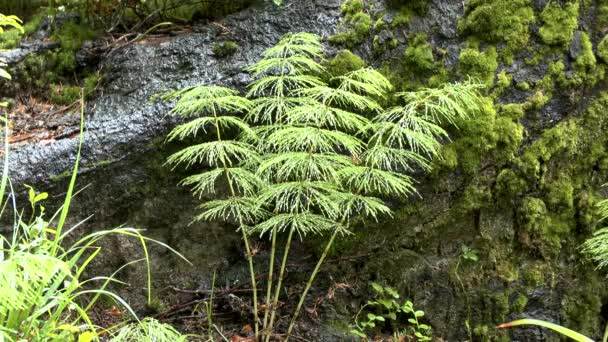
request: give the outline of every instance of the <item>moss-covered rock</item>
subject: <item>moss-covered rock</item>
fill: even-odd
[[[606,35],[601,41],[598,45],[597,50],[597,54],[598,56],[603,62],[608,64],[608,35]]]
[[[544,43],[550,45],[567,46],[570,42],[578,25],[579,5],[579,1],[569,1],[562,5],[557,1],[549,1],[540,15],[540,17],[543,23],[539,30],[539,35]]]
[[[487,50],[482,52],[476,49],[470,48],[464,49],[460,54],[460,73],[464,76],[468,76],[477,79],[485,84],[489,88],[493,85],[496,71],[498,67],[497,57],[498,55],[496,49],[491,46]]]
[[[222,42],[217,42],[213,44],[212,50],[215,56],[219,58],[222,58],[230,56],[234,54],[238,51],[239,47],[237,43],[233,41],[224,41]]]
[[[343,45],[349,48],[352,48],[357,46],[364,42],[369,36],[373,22],[369,14],[363,12],[359,12],[349,17],[345,17],[345,22],[344,31],[330,37],[329,41],[334,44]]]
[[[469,34],[482,41],[490,43],[506,43],[506,49],[501,53],[501,57],[510,62],[513,60],[514,55],[525,47],[529,39],[529,25],[535,22],[536,20],[530,0],[473,0],[466,3],[465,18],[459,22],[459,30],[464,34]]]
[[[326,66],[329,73],[333,76],[340,76],[344,75],[349,72],[360,69],[366,66],[366,63],[360,57],[353,53],[349,50],[342,50],[337,53],[335,57],[328,62]]]
[[[417,35],[406,49],[404,55],[405,63],[414,70],[420,72],[427,72],[432,70],[435,66],[435,62],[432,45],[427,40],[427,36],[423,34]]]

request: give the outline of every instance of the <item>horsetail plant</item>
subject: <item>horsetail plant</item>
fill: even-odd
[[[204,116],[178,127],[170,134],[169,139],[182,139],[203,130],[205,123],[215,127],[218,141],[223,130],[229,126],[240,133],[239,137],[229,142],[229,149],[210,143],[189,147],[170,157],[169,163],[191,165],[202,161],[215,169],[236,167],[242,173],[237,182],[239,190],[231,192],[231,198],[210,201],[202,206],[206,211],[198,218],[221,219],[225,216],[238,220],[245,240],[250,233],[269,235],[271,246],[262,333],[258,334],[256,316],[256,339],[261,335],[269,342],[273,330],[278,302],[286,270],[289,252],[294,236],[303,239],[309,235],[327,233],[331,236],[307,282],[288,327],[286,341],[290,337],[308,292],[337,236],[349,234],[350,223],[354,217],[369,217],[376,220],[392,213],[382,198],[404,198],[415,193],[414,179],[405,173],[421,170],[429,170],[432,159],[438,156],[441,143],[449,138],[444,126],[453,126],[460,120],[464,120],[479,107],[479,85],[469,82],[396,95],[405,104],[385,110],[380,103],[395,102],[389,95],[393,87],[384,76],[370,68],[359,69],[342,76],[331,78],[322,65],[323,49],[317,37],[307,33],[289,34],[284,36],[277,45],[267,50],[260,61],[247,68],[255,79],[250,85],[246,100],[235,92],[223,89],[223,93],[206,93],[200,89],[217,89],[212,87],[197,87],[171,93],[166,99],[178,99],[174,112],[187,116],[199,114]],[[215,179],[227,171],[212,170],[186,179],[183,183],[194,187],[195,193],[212,192],[215,187]],[[277,249],[277,236],[282,233],[287,235],[277,279],[274,274]],[[244,120],[237,117],[219,120],[217,114],[227,112],[244,115]],[[215,119],[203,118],[211,110]],[[254,270],[250,260],[250,273],[254,281]],[[254,289],[254,313],[257,298]]]
[[[175,167],[182,164],[189,166],[196,164],[206,165],[209,169],[184,179],[181,184],[193,187],[194,194],[200,198],[207,194],[217,195],[218,199],[206,202],[201,205],[202,213],[194,220],[224,220],[234,222],[239,226],[245,246],[253,291],[253,309],[256,339],[259,333],[257,302],[257,290],[252,253],[247,232],[247,226],[256,223],[264,214],[255,201],[254,196],[264,183],[250,170],[258,161],[258,154],[254,146],[246,142],[237,140],[230,136],[230,131],[237,130],[251,139],[255,139],[255,134],[245,121],[235,115],[247,113],[252,107],[251,101],[238,95],[237,91],[217,86],[200,86],[187,88],[167,94],[162,99],[167,100],[177,100],[172,113],[187,118],[196,118],[175,128],[168,136],[169,140],[182,140],[188,137],[196,137],[201,133],[207,133],[209,129],[215,140],[188,147],[170,156],[167,162]],[[220,186],[219,182],[228,188],[228,193],[217,194]]]

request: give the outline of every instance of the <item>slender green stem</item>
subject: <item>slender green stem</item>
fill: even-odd
[[[604,334],[602,342],[607,342],[608,340],[608,322],[606,325]]]
[[[213,301],[215,284],[216,276],[216,271],[214,271],[212,280],[212,284],[209,303],[207,315],[208,321],[208,334],[210,341],[213,341],[213,323],[212,319],[213,313]]]
[[[259,337],[259,320],[258,311],[257,288],[254,265],[253,264],[253,254],[252,254],[248,236],[244,228],[244,223],[242,217],[238,216],[239,224],[241,229],[243,240],[245,245],[250,275],[253,293],[253,304],[254,324],[255,340],[258,341]],[[234,188],[228,165],[224,161],[223,165],[227,182],[229,186],[232,197],[236,197],[236,192]],[[213,115],[214,115],[216,132],[218,141],[222,141],[221,133],[218,122],[218,118],[216,113],[214,110]]]
[[[277,227],[275,226],[272,232],[272,239],[271,252],[269,266],[268,279],[266,299],[266,305],[264,317],[263,326],[264,334],[271,334],[267,331],[268,323],[268,319],[271,302],[270,304],[272,293],[273,276],[274,262],[276,249],[276,245]]]
[[[283,258],[277,283],[274,294],[274,297],[271,309],[270,321],[269,324],[268,329],[270,333],[272,332],[277,309],[279,297],[286,267],[287,261],[292,239],[294,233],[294,229],[291,229],[285,246]],[[270,340],[271,333],[266,336],[266,342]]]
[[[328,254],[334,241],[340,231],[336,229],[332,235],[325,248],[310,277],[302,294],[299,302],[296,308],[287,331],[285,342],[288,341],[293,329],[306,297],[308,292],[310,289],[320,268]]]

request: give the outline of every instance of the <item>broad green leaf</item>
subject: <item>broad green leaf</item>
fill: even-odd
[[[563,335],[571,338],[579,342],[594,342],[593,340],[579,333],[572,330],[556,324],[540,320],[534,319],[522,319],[511,322],[502,324],[496,328],[507,328],[516,326],[527,325],[531,325],[543,327],[553,330]]]

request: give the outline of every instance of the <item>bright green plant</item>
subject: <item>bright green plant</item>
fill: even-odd
[[[137,320],[137,316],[126,302],[107,288],[111,283],[122,284],[115,277],[122,268],[109,277],[99,277],[83,280],[82,276],[92,261],[99,255],[101,248],[96,246],[99,240],[107,236],[116,234],[136,238],[141,244],[145,255],[145,259],[132,261],[128,265],[144,260],[148,267],[148,300],[150,301],[151,279],[147,246],[150,242],[158,244],[172,251],[181,257],[181,255],[163,243],[143,237],[140,230],[124,227],[108,230],[98,231],[75,240],[72,236],[83,221],[66,230],[66,221],[73,195],[83,139],[83,128],[84,104],[81,104],[81,133],[76,161],[63,206],[50,219],[46,219],[42,202],[48,195],[44,193],[38,193],[30,186],[29,193],[31,210],[37,215],[28,221],[22,220],[22,215],[15,206],[15,196],[11,193],[5,203],[9,169],[8,123],[4,122],[4,165],[0,187],[0,201],[5,209],[9,200],[12,204],[14,221],[11,236],[0,235],[0,341],[71,341],[77,339],[81,341],[98,340],[98,328],[93,323],[88,313],[102,295],[120,304]],[[67,245],[67,240],[74,241]]]
[[[0,36],[5,34],[3,27],[11,27],[23,33],[23,28],[21,25],[22,21],[18,17],[14,16],[7,16],[0,13]],[[4,60],[0,59],[0,79],[3,78],[10,80],[12,76],[3,68],[7,65]],[[6,103],[0,103],[0,107],[6,106]]]
[[[507,323],[501,324],[496,328],[506,328],[525,325],[531,325],[543,327],[548,328],[555,331],[576,341],[581,342],[593,342],[593,340],[579,333],[569,329],[556,324],[540,320],[534,319],[522,319]]]
[[[356,336],[367,339],[367,332],[375,328],[379,325],[385,325],[388,323],[392,326],[398,325],[400,320],[405,316],[409,317],[407,320],[408,324],[405,331],[401,330],[394,333],[400,336],[407,335],[405,336],[415,337],[417,341],[431,341],[431,326],[422,323],[418,320],[424,316],[424,312],[419,310],[415,310],[412,302],[408,300],[402,303],[399,302],[400,295],[393,289],[389,287],[384,287],[376,283],[372,283],[371,286],[374,292],[374,299],[369,301],[361,307],[355,318],[355,325],[351,327],[351,333]],[[367,312],[364,319],[359,320],[359,316],[365,311]]]
[[[608,265],[608,227],[604,226],[596,231],[593,237],[589,239],[582,245],[582,252],[589,256],[593,261],[597,263],[598,268],[606,268]],[[608,218],[608,199],[600,201],[597,205],[597,212],[600,218],[600,222],[605,222]]]
[[[292,241],[294,237],[304,238],[312,234],[330,233],[330,238],[304,289],[288,328],[286,341],[290,335],[308,292],[335,239],[340,235],[349,234],[349,223],[356,217],[378,218],[391,212],[380,198],[384,197],[403,198],[415,192],[413,179],[403,173],[418,169],[429,170],[431,159],[439,155],[440,140],[449,137],[443,127],[465,119],[479,107],[478,85],[469,82],[437,88],[398,94],[396,99],[387,98],[392,86],[388,80],[371,68],[358,69],[331,79],[320,62],[325,56],[317,36],[303,33],[285,35],[277,45],[267,50],[260,61],[247,69],[255,77],[246,99],[228,89],[211,86],[194,87],[170,93],[165,99],[178,99],[173,112],[194,119],[171,132],[169,139],[184,140],[210,128],[215,140],[186,148],[170,157],[169,164],[191,166],[202,163],[212,170],[186,179],[183,184],[193,186],[196,195],[213,194],[218,188],[216,181],[221,175],[229,175],[223,182],[229,190],[215,195],[221,198],[202,204],[203,213],[197,219],[227,219],[236,223],[242,232],[249,258],[252,282],[255,286],[254,272],[247,240],[249,234],[269,235],[271,246],[262,331],[268,341],[272,332]],[[277,277],[275,273],[275,258],[277,254],[277,236],[282,233],[287,234]],[[391,100],[402,104],[385,110],[379,103]],[[256,293],[254,289],[254,316],[257,312]]]
[[[115,342],[184,342],[188,341],[188,336],[181,334],[174,328],[168,324],[164,324],[152,318],[146,318],[138,322],[123,326],[117,333],[116,332],[110,341]]]

